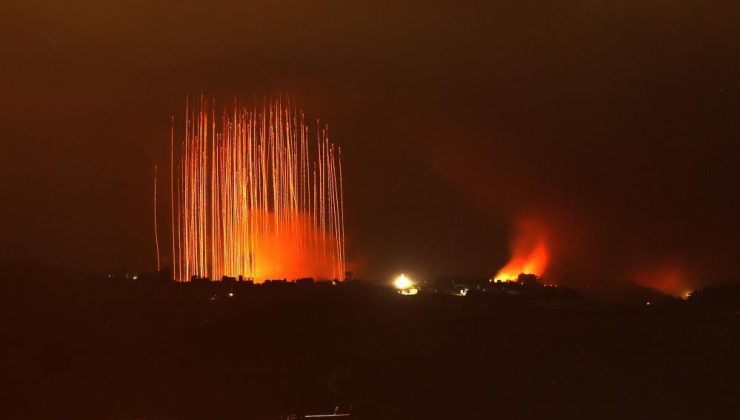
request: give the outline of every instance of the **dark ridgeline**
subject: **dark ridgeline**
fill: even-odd
[[[403,297],[387,286],[355,281],[337,285],[305,279],[295,282],[275,281],[262,285],[230,278],[218,283],[175,284],[156,276],[122,275],[98,278],[16,264],[2,269],[2,344],[3,418],[152,419],[277,419],[290,414],[351,412],[353,419],[582,418],[724,418],[736,404],[737,374],[740,369],[739,294],[713,290],[697,293],[687,301],[669,299],[647,306],[641,297],[630,304],[615,305],[578,297],[576,293],[542,285],[492,284],[486,280],[449,277],[423,283],[420,295]],[[459,297],[462,287],[470,292]]]

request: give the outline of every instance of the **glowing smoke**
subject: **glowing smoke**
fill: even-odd
[[[516,281],[520,274],[533,274],[539,277],[543,276],[548,265],[549,259],[549,251],[546,231],[540,224],[533,220],[529,219],[523,219],[518,222],[516,235],[511,245],[511,257],[508,263],[495,275],[494,279],[504,281]]]
[[[687,298],[693,289],[689,276],[685,269],[676,264],[669,263],[655,266],[646,267],[641,269],[636,272],[633,279],[635,283],[641,286],[652,288],[673,296]]]
[[[176,146],[173,129],[171,154],[172,176],[171,196],[173,221],[172,229],[174,276],[178,281],[187,281],[194,276],[216,279],[241,276],[259,281],[271,278],[289,278],[310,277],[341,280],[345,269],[344,230],[341,153],[329,140],[327,127],[318,126],[310,130],[301,111],[283,98],[266,100],[262,106],[252,110],[237,103],[222,107],[218,113],[215,105],[201,97],[197,104],[187,103],[183,140]]]

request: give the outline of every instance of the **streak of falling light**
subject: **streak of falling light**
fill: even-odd
[[[202,95],[197,101],[186,100],[184,134],[181,141],[175,142],[174,121],[171,136],[171,197],[173,277],[179,281],[188,281],[194,277],[217,279],[240,276],[260,282],[267,279],[313,277],[319,279],[342,279],[345,271],[345,241],[341,151],[329,141],[328,128],[317,121],[313,131],[305,121],[303,112],[285,98],[266,98],[261,106],[250,109],[237,102],[219,109]]]
[[[156,252],[157,272],[161,272],[161,267],[160,252],[158,232],[158,226],[157,221],[158,217],[157,212],[157,179],[158,171],[156,163],[154,166],[153,197],[153,206],[154,228],[154,235]]]

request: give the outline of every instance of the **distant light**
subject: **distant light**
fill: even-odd
[[[138,275],[133,275],[132,278],[133,280],[137,280],[138,279]]]
[[[393,283],[396,288],[400,290],[404,290],[412,288],[414,286],[414,282],[404,274],[402,274],[395,278],[395,279]]]
[[[228,295],[229,297],[233,297],[234,295],[234,293],[233,292],[229,292]]]
[[[405,295],[415,295],[419,293],[419,289],[414,282],[409,277],[404,274],[402,274],[394,279],[393,284],[400,294]]]
[[[648,300],[646,303],[646,306],[650,306],[651,304],[650,300],[649,302]]]

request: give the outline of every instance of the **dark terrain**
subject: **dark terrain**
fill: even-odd
[[[686,301],[667,300],[653,304],[609,305],[587,301],[562,305],[542,305],[514,296],[396,295],[391,289],[363,283],[265,286],[183,285],[164,282],[80,278],[50,270],[7,270],[0,284],[2,335],[0,366],[3,384],[3,418],[146,419],[277,419],[289,414],[326,413],[339,406],[357,419],[598,418],[737,418],[740,364],[740,307],[725,294],[704,293]]]

